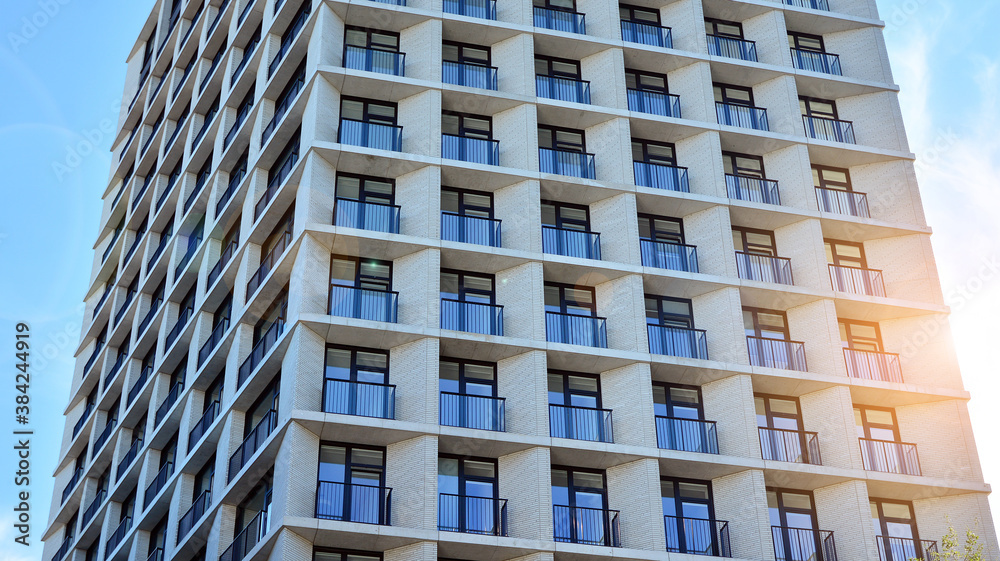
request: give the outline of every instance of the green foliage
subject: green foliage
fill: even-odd
[[[965,530],[965,544],[960,544],[958,533],[949,520],[947,533],[942,537],[939,552],[930,552],[930,561],[983,561],[983,553],[984,545],[980,543],[978,534],[974,531],[978,524],[978,519],[973,528]]]

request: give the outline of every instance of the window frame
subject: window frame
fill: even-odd
[[[720,98],[715,101],[731,105],[750,107],[756,107],[753,91],[753,87],[742,86],[717,82],[713,82],[713,93],[718,93]],[[748,95],[748,100],[729,97],[729,90],[744,92]]]
[[[466,299],[468,294],[484,296],[488,296],[489,300],[489,305],[495,305],[496,301],[496,282],[495,275],[454,269],[448,269],[442,268],[439,274],[450,274],[458,276],[458,293],[455,299],[461,302],[475,302]],[[465,286],[464,281],[466,277],[478,277],[484,279],[489,279],[492,288],[487,294],[484,290],[470,288]],[[442,289],[439,297],[443,299],[445,297]]]
[[[384,292],[392,292],[393,262],[389,261],[374,259],[363,259],[357,256],[351,256],[334,254],[331,257],[330,280],[331,286],[340,286],[359,289],[374,290],[379,290],[381,289],[365,288],[362,283],[366,281],[377,281],[384,282],[385,286]],[[349,285],[343,284],[334,284],[333,271],[333,260],[350,261],[355,264],[353,284]],[[388,265],[388,279],[362,274],[362,260],[373,263],[377,263],[381,265]]]
[[[735,226],[731,226],[732,233],[739,233],[741,240],[741,248],[735,249],[738,251],[755,255],[764,255],[777,258],[778,254],[775,237],[773,231]],[[747,234],[767,235],[771,241],[770,252],[765,254],[760,248],[764,247],[757,244],[750,244],[747,237]]]
[[[342,96],[340,107],[340,119],[354,120],[343,116],[344,112],[344,102],[354,102],[362,104],[362,118],[357,122],[396,127],[398,124],[398,104],[394,102],[388,102],[380,100],[375,100],[351,96]],[[392,112],[391,122],[387,122],[380,116],[373,117],[370,112],[370,106],[377,106],[391,108]]]
[[[683,219],[643,213],[638,213],[637,217],[640,224],[640,230],[644,220],[647,224],[650,232],[650,237],[646,238],[642,237],[640,232],[640,239],[654,241],[664,243],[672,243],[686,246]],[[662,221],[674,223],[678,226],[679,232],[676,233],[658,230],[656,226],[656,221]],[[660,238],[660,233],[666,234]]]

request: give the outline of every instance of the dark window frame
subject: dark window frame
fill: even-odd
[[[462,395],[470,395],[467,391],[467,385],[470,379],[466,375],[466,365],[472,365],[486,367],[491,367],[493,371],[493,377],[491,385],[492,393],[491,397],[498,397],[498,365],[492,362],[480,361],[441,356],[438,363],[445,362],[452,363],[458,365],[458,392],[453,392]],[[479,385],[486,385],[482,378],[471,378]],[[440,368],[439,371],[439,393],[441,392],[440,385]]]
[[[496,297],[496,282],[495,275],[491,274],[452,269],[441,268],[440,274],[452,274],[458,276],[458,293],[455,299],[461,302],[474,302],[466,299],[469,293],[481,296],[488,297],[490,305],[495,305]],[[488,293],[482,290],[469,288],[464,285],[464,281],[465,277],[477,277],[490,280],[492,288]],[[444,298],[443,290],[439,297]]]
[[[373,182],[389,184],[391,187],[388,203],[380,202],[375,204],[382,204],[395,205],[395,196],[396,182],[395,178],[387,178],[369,175],[351,173],[338,171],[335,176],[334,187],[334,191],[335,197],[353,200],[362,203],[366,203],[369,196],[378,199],[384,199],[385,195],[381,193],[368,193],[366,186],[369,181]],[[342,177],[358,180],[358,197],[356,200],[341,196],[338,192],[339,183]]]
[[[398,104],[394,102],[389,102],[369,99],[351,96],[341,96],[340,118],[344,120],[343,113],[344,102],[354,102],[362,104],[362,117],[359,121],[365,123],[392,126],[397,126],[398,122]],[[380,116],[373,117],[370,113],[370,107],[374,105],[384,107],[391,107],[393,111],[391,122],[387,122]]]
[[[727,104],[748,107],[756,107],[752,87],[742,86],[717,82],[713,82],[713,93],[717,88],[722,100],[716,100]],[[748,101],[742,99],[729,96],[729,90],[744,92],[748,95]]]
[[[742,243],[742,249],[738,248],[735,250],[758,255],[765,255],[777,258],[778,254],[775,237],[773,231],[735,226],[731,226],[732,233],[739,233]],[[752,234],[765,235],[769,237],[771,243],[770,248],[770,252],[766,253],[761,250],[759,244],[751,244],[748,240],[747,234]]]
[[[797,396],[792,396],[773,394],[754,392],[753,396],[755,399],[762,399],[765,407],[765,418],[766,426],[762,427],[758,424],[758,428],[763,428],[783,430],[775,426],[774,418],[788,419],[792,419],[796,421],[796,425],[802,430],[803,422],[801,405],[800,400]],[[770,402],[773,399],[794,402],[796,405],[796,414],[792,415],[787,413],[773,411]]]
[[[534,58],[535,70],[537,75],[579,81],[583,81],[581,62],[577,60],[566,58],[543,55],[535,53]],[[553,63],[561,63],[575,66],[576,70],[575,74],[569,74],[565,72],[557,71],[553,70]],[[537,74],[537,63],[544,62],[547,68],[545,74]]]
[[[582,308],[591,308],[591,317],[597,317],[597,311],[596,290],[592,287],[562,283],[545,282],[543,287],[550,287],[558,289],[560,303],[559,304],[560,309],[559,313],[568,314],[567,307],[566,288],[570,289],[590,292],[592,296],[592,304],[590,305],[572,300],[574,306]]]
[[[647,238],[640,237],[640,239],[648,239],[652,241],[667,243],[673,243],[681,245],[685,245],[685,234],[684,230],[683,219],[679,218],[662,216],[643,213],[638,213],[637,217],[640,223],[640,229],[644,221],[647,222],[651,237]],[[672,232],[659,230],[656,226],[656,221],[661,221],[674,223],[678,226],[679,232]]]
[[[742,22],[733,21],[716,18],[706,18],[704,19],[706,26],[706,34],[733,39],[746,40],[745,37]],[[728,32],[719,32],[719,26],[722,25],[738,28],[739,33],[735,35]]]
[[[460,216],[468,216],[479,217],[475,214],[469,214],[466,210],[471,210],[478,211],[487,215],[486,217],[490,219],[494,219],[494,194],[491,192],[442,186],[441,193],[448,192],[457,194],[458,206],[458,210],[454,212]],[[467,204],[465,200],[467,194],[489,198],[490,206],[487,208],[479,205]],[[453,211],[444,211],[448,213]]]
[[[701,387],[694,385],[679,384],[667,382],[660,382],[654,381],[652,384],[653,388],[663,388],[665,403],[662,405],[671,413],[675,403],[671,399],[671,395],[670,390],[674,388],[679,389],[696,391],[698,396],[698,402],[696,407],[688,402],[678,403],[686,408],[696,408],[698,415],[697,420],[705,420],[704,411],[704,401]],[[673,417],[675,416],[669,413],[668,417]],[[656,405],[654,396],[654,410]]]
[[[493,140],[493,120],[492,116],[488,116],[462,112],[448,111],[442,110],[442,120],[445,115],[458,118],[458,132],[456,136],[486,140]],[[485,131],[481,129],[466,127],[466,119],[475,119],[486,122],[488,127]],[[447,135],[453,133],[443,133]],[[444,128],[442,121],[442,129]]]
[[[646,312],[646,324],[668,327],[681,327],[694,330],[695,326],[693,307],[693,303],[691,299],[678,298],[646,293],[644,296],[644,301],[655,301],[656,305],[656,317],[652,318],[648,315],[649,311],[648,306]],[[688,315],[684,316],[677,314],[665,311],[663,306],[664,302],[673,302],[686,304],[688,308]],[[651,319],[655,319],[657,323],[650,323]],[[684,326],[676,325],[684,322]]]
[[[442,45],[454,47],[457,49],[457,56],[458,60],[453,60],[443,59],[444,62],[451,62],[459,64],[477,66],[488,67],[492,66],[492,58],[491,47],[479,45],[471,43],[452,41],[443,41]],[[467,49],[476,49],[485,51],[487,57],[485,61],[478,58],[466,58],[465,51]]]
[[[336,284],[336,286],[345,286],[359,289],[364,288],[363,283],[376,281],[380,283],[384,283],[385,291],[389,292],[392,290],[393,262],[389,261],[374,259],[364,259],[360,257],[335,254],[331,256],[331,286],[334,286],[333,270],[332,266],[333,260],[350,261],[355,263],[355,277],[352,285],[340,284]],[[378,277],[362,274],[362,260],[383,265],[388,265],[389,273],[388,278]]]
[[[655,9],[627,4],[619,4],[619,18],[623,21],[631,22],[640,24],[662,26],[660,11]],[[655,16],[655,24],[650,19],[638,19],[634,16],[637,12],[641,12]],[[627,11],[627,17],[625,14]]]

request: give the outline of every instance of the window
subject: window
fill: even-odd
[[[663,74],[627,69],[625,71],[626,81],[626,85],[628,89],[653,92],[664,94],[669,94],[668,87],[667,75]]]
[[[893,409],[864,406],[855,406],[854,411],[855,419],[859,438],[895,442],[900,442],[899,432],[894,411]]]
[[[686,329],[694,329],[693,313],[691,300],[658,296],[645,294],[646,324],[653,325]]]
[[[788,32],[788,38],[789,46],[794,49],[822,53],[826,52],[822,35],[816,35],[794,32]]]
[[[582,205],[575,205],[567,203],[548,201],[542,201],[541,205],[542,217],[542,225],[567,230],[572,230],[586,232],[590,232],[589,207]]]
[[[600,383],[599,376],[594,375],[562,373],[550,371],[548,375],[548,399],[550,405],[555,405],[577,407],[592,409],[601,409]]]
[[[134,488],[124,499],[121,504],[119,519],[120,524],[124,522],[125,520],[133,517],[135,513],[136,495],[136,491]]]
[[[607,493],[604,472],[553,466],[551,473],[553,503],[554,507],[554,531],[555,541],[599,545],[612,545],[611,530],[608,526],[610,519],[605,512],[608,508]]]
[[[392,52],[396,53],[399,52],[399,34],[395,33],[352,26],[348,26],[345,30],[345,46]]]
[[[158,467],[161,471],[169,464],[173,464],[175,463],[177,448],[177,433],[175,433],[164,445],[160,452]]]
[[[757,424],[758,428],[765,428],[796,431],[801,430],[802,422],[798,399],[793,397],[778,396],[762,394],[754,394],[754,398]]]
[[[680,419],[703,420],[703,407],[700,387],[660,383],[653,383],[654,412],[656,416]]]
[[[253,345],[255,346],[262,341],[271,329],[277,325],[283,325],[286,316],[287,308],[287,294],[283,291],[265,312],[254,326],[253,337]],[[281,329],[280,326],[275,329]]]
[[[333,346],[328,346],[326,352],[326,358],[324,374],[326,380],[340,380],[355,383],[363,383],[384,385],[388,383],[389,367],[389,352],[373,349],[367,349]]]
[[[759,156],[729,152],[722,152],[725,174],[762,179],[766,177],[763,158]]]
[[[442,134],[484,140],[492,140],[492,120],[490,117],[452,112],[442,112]]]
[[[569,11],[571,12],[576,11],[576,5],[575,0],[533,0],[533,6],[537,8],[542,8],[560,11]]]
[[[742,23],[723,20],[706,18],[705,25],[706,34],[716,36],[742,40],[744,39]]]
[[[147,550],[147,559],[151,558],[159,550],[160,557],[155,559],[162,559],[163,551],[165,547],[167,527],[167,516],[165,515],[153,528],[150,532]]]
[[[351,287],[385,292],[391,290],[392,262],[369,259],[362,259],[355,257],[334,257],[332,261],[332,268],[331,283],[336,286]]]
[[[632,148],[633,161],[637,162],[676,167],[677,163],[674,143],[663,143],[632,138],[631,144]]]
[[[812,165],[812,172],[815,188],[850,192],[853,191],[849,171],[848,169],[835,168],[816,165]]]
[[[438,523],[439,530],[494,535],[499,534],[499,519],[497,463],[494,459],[467,458],[452,456],[440,456],[438,465],[439,518]]]
[[[882,353],[883,349],[878,323],[857,321],[844,319],[838,319],[839,328],[843,347],[850,349]]]
[[[747,336],[780,340],[789,340],[790,336],[785,312],[773,310],[743,307],[743,317],[745,332]]]
[[[439,365],[440,419],[442,425],[504,432],[504,401],[497,398],[497,368],[495,363],[478,362],[447,358],[441,358]]]
[[[386,205],[393,205],[395,201],[394,194],[395,182],[391,179],[342,173],[338,173],[336,179],[336,198],[346,199],[363,203]]]
[[[260,201],[268,201],[273,193],[271,192],[272,188],[282,184],[298,161],[299,157],[299,138],[300,132],[298,129],[292,138],[285,147],[274,164],[268,171],[268,191]],[[255,209],[259,216],[260,210]]]
[[[464,190],[453,188],[443,187],[441,191],[441,203],[442,211],[459,215],[490,219],[493,218],[493,193]]]
[[[381,350],[335,346],[329,345],[326,350],[324,377],[323,412],[381,418],[392,418],[393,395],[389,384],[389,353]]]
[[[734,105],[750,107],[754,107],[754,101],[752,88],[720,83],[714,83],[713,85],[715,100],[716,102]]]
[[[659,10],[623,4],[619,4],[620,19],[623,21],[628,21],[642,24],[660,26],[661,22]]]
[[[272,412],[277,412],[279,404],[280,373],[262,392],[245,414],[243,436],[245,440],[256,429],[258,425],[267,420],[270,416]]]
[[[460,302],[468,302],[493,305],[495,300],[494,285],[494,275],[484,275],[448,270],[441,270],[441,299],[456,300]]]
[[[489,397],[497,397],[496,363],[492,363],[468,361],[460,359],[442,358],[439,364],[439,390],[444,393]]]
[[[684,244],[685,242],[682,219],[657,216],[645,214],[639,214],[638,219],[640,239],[672,244]]]
[[[767,488],[767,500],[771,525],[785,528],[816,529],[816,516],[811,492],[773,488]],[[793,548],[798,548],[808,546],[808,542],[812,541],[812,537],[808,535],[808,538],[796,544]],[[789,543],[784,543],[783,551],[789,551]],[[779,554],[778,559],[789,559],[785,554]],[[809,556],[803,556],[796,559],[807,559]],[[797,556],[802,554],[796,551]],[[778,542],[774,546],[779,547]]]
[[[909,502],[870,498],[871,517],[878,543],[880,558],[884,561],[907,561],[911,559],[926,559],[919,536],[912,506]]]
[[[802,115],[812,118],[818,118],[835,120],[839,119],[835,101],[804,97],[799,97]]]
[[[544,125],[538,125],[538,140],[540,148],[567,152],[580,153],[586,153],[585,131],[579,130],[562,128]]]
[[[246,551],[251,550],[258,540],[266,534],[267,530],[266,526],[271,504],[273,483],[273,474],[269,471],[252,491],[237,507],[235,521],[235,534],[238,535],[246,531]]]
[[[487,67],[491,66],[491,49],[488,47],[455,42],[443,41],[443,61],[465,65],[480,66]]]
[[[341,118],[361,122],[389,126],[396,126],[396,103],[376,102],[358,98],[343,97],[341,104]]]
[[[839,240],[825,239],[825,247],[828,263],[840,267],[860,268],[864,269],[867,268],[863,244],[843,241]]]
[[[666,521],[667,552],[720,555],[719,542],[714,524],[714,508],[710,481],[704,481],[670,478],[660,478],[662,508]]]
[[[223,397],[224,381],[224,373],[220,373],[208,386],[205,391],[203,403],[203,414],[213,407],[213,403],[221,403]]]
[[[777,257],[777,253],[775,241],[773,233],[769,231],[738,227],[732,227],[734,246],[736,251],[765,256]]]
[[[545,283],[544,294],[546,312],[596,317],[596,305],[595,292],[593,288],[553,283]]]
[[[321,443],[319,453],[319,469],[318,474],[319,488],[317,494],[317,518],[376,524],[384,523],[385,519],[384,481],[385,461],[385,449],[379,448]]]
[[[194,491],[193,495],[196,499],[206,493],[210,493],[213,487],[213,481],[215,473],[215,456],[213,455],[198,472],[195,476],[194,483]]]
[[[536,55],[534,61],[536,75],[577,81],[582,80],[580,62],[569,59]]]
[[[315,549],[313,553],[313,561],[382,561],[383,557],[381,553],[370,553],[339,550]]]

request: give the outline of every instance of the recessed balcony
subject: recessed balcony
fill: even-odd
[[[781,205],[778,181],[743,175],[725,174],[727,190],[727,196],[732,199],[765,204]]]
[[[672,326],[647,324],[647,331],[649,350],[651,354],[708,360],[708,354],[706,330],[694,329]]]
[[[546,312],[546,340],[550,342],[579,345],[600,348],[607,348],[606,318],[578,315],[556,312]]]
[[[708,51],[710,55],[737,59],[747,61],[757,62],[757,52],[755,42],[736,38],[709,34],[707,38]]]
[[[920,476],[921,471],[916,444],[864,438],[859,438],[864,469],[871,471]]]
[[[796,69],[840,76],[842,75],[842,69],[839,55],[811,50],[807,50],[795,48],[791,48],[791,53],[793,64]]]
[[[613,434],[612,411],[607,409],[551,404],[549,404],[550,436],[554,438],[562,438],[595,442],[614,443]]]
[[[652,267],[661,269],[699,273],[696,247],[689,245],[640,238],[640,253],[643,266]]]
[[[542,230],[543,252],[545,253],[579,258],[601,260],[600,237],[599,233],[568,229],[551,226],[543,225]]]
[[[446,13],[448,13],[489,20],[497,20],[497,15],[496,0],[443,0],[442,10]]]
[[[798,430],[758,427],[762,457],[764,460],[817,465],[822,465],[817,433]]]
[[[595,180],[596,174],[594,154],[544,148],[539,148],[539,163],[541,172]]]
[[[718,124],[764,131],[769,131],[769,124],[766,109],[746,105],[742,105],[720,102],[716,102],[717,116]]]
[[[327,413],[349,415],[374,418],[395,419],[395,385],[363,382],[347,380],[327,379],[324,385],[322,412]]]
[[[714,454],[719,454],[716,423],[711,421],[660,416],[656,416],[655,420],[657,436],[657,445],[659,449]]]
[[[644,22],[621,20],[621,33],[623,41],[664,48],[673,48],[671,28]]]
[[[447,134],[442,134],[442,158],[494,166],[499,165],[499,141],[495,140],[474,138]]]
[[[368,289],[345,286],[332,286],[330,300],[330,315],[335,316],[384,322],[397,323],[397,308],[398,292]]]
[[[837,555],[832,531],[776,526],[772,526],[772,535],[776,561],[837,561]]]
[[[677,118],[681,118],[680,96],[676,95],[653,91],[627,88],[627,99],[629,110],[632,111],[661,116]]]
[[[505,432],[505,399],[497,397],[462,394],[450,392],[441,392],[439,408],[439,423],[443,426],[447,426],[486,430],[497,432]]]
[[[878,297],[886,297],[882,271],[878,270],[834,265],[830,264],[829,269],[833,291]]]
[[[241,387],[262,362],[284,332],[285,323],[283,319],[279,319],[272,324],[257,343],[253,347],[250,354],[239,367],[238,373],[237,388]]]
[[[865,350],[845,348],[844,355],[848,374],[851,378],[897,383],[903,383],[900,364],[900,358],[898,354]]]
[[[634,181],[639,186],[681,192],[689,192],[688,168],[682,167],[638,161],[633,161]]]
[[[666,539],[666,548],[668,552],[720,557],[732,557],[729,533],[728,522],[719,520],[684,517],[665,515],[664,520]]]
[[[497,91],[498,87],[497,67],[495,67],[448,61],[444,61],[442,68],[442,82],[449,84]]]
[[[340,120],[339,143],[389,151],[401,151],[402,143],[402,126],[378,124],[343,118]]]
[[[490,497],[465,496],[442,493],[439,495],[438,512],[438,530],[443,531],[498,536],[507,536],[507,500]]]
[[[557,10],[535,6],[533,9],[533,16],[534,26],[551,30],[582,34],[586,34],[585,14],[572,11]]]
[[[612,547],[621,547],[621,535],[619,521],[619,511],[615,510],[592,508],[576,506],[553,505],[554,527],[554,541],[561,542]]]
[[[740,279],[764,282],[789,285],[794,285],[790,259],[760,254],[737,251],[736,256],[738,275]]]
[[[824,141],[844,143],[852,144],[856,144],[856,141],[852,122],[834,119],[802,115],[806,135],[811,138]]]
[[[536,75],[536,94],[538,97],[562,101],[586,104],[591,104],[590,81],[543,75]]]
[[[501,247],[501,220],[483,217],[464,215],[446,211],[442,211],[441,224],[441,236],[442,240],[496,247]]]
[[[383,525],[391,525],[391,488],[374,485],[320,481],[317,486],[316,507],[316,518],[330,520]]]
[[[818,207],[821,212],[825,212],[864,218],[870,218],[870,214],[868,202],[866,194],[858,192],[816,187],[816,195]]]
[[[806,356],[804,346],[802,342],[751,336],[747,336],[748,348],[751,366],[807,372]]]
[[[347,45],[345,49],[344,58],[344,68],[366,71],[397,76],[404,76],[405,70],[405,53]]]
[[[266,413],[230,457],[228,463],[227,482],[230,482],[258,451],[277,426],[277,411],[273,409]]]
[[[488,335],[503,336],[503,306],[485,303],[473,302],[442,298],[441,303],[441,328],[446,329]]]
[[[388,233],[399,233],[400,211],[400,206],[380,203],[364,202],[353,199],[337,197],[333,215],[333,222],[335,226],[351,228]]]

